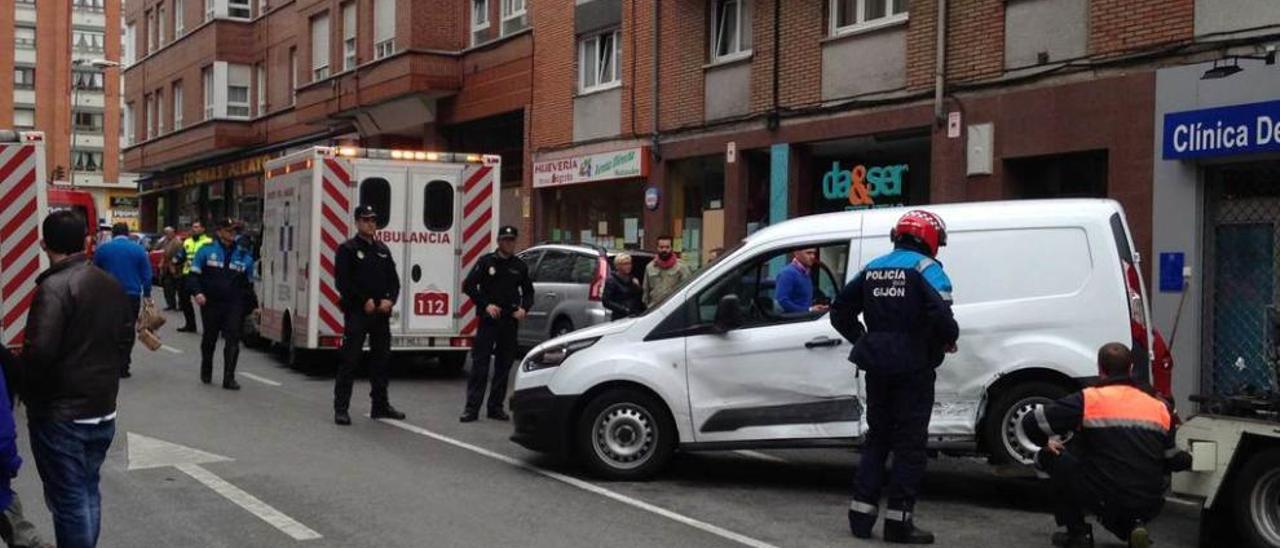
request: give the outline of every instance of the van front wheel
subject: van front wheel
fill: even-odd
[[[578,453],[592,473],[604,478],[615,480],[636,480],[650,477],[665,465],[674,450],[677,433],[667,408],[652,396],[634,389],[617,389],[605,392],[592,400],[577,421],[576,442]]]
[[[1022,419],[1034,411],[1037,405],[1048,404],[1067,395],[1068,391],[1060,385],[1048,382],[1032,381],[1010,387],[997,394],[988,410],[983,428],[985,444],[990,455],[989,459],[992,464],[1016,464],[1031,465],[1034,461],[1034,456],[1039,447],[1032,442],[1022,427]]]

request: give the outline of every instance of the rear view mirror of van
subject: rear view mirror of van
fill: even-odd
[[[722,297],[718,304],[714,320],[714,328],[717,333],[726,333],[742,326],[742,313],[739,303],[738,295],[730,294]]]

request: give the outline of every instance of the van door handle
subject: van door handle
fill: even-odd
[[[811,349],[821,347],[832,347],[839,346],[843,342],[841,339],[825,337],[819,337],[806,342],[804,346],[808,349]]]

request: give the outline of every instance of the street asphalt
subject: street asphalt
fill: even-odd
[[[392,402],[409,416],[402,422],[369,420],[368,383],[358,380],[352,404],[353,426],[341,427],[332,423],[333,357],[322,357],[309,372],[287,368],[272,354],[244,348],[240,357],[239,393],[220,389],[221,346],[215,361],[215,385],[198,382],[198,335],[175,333],[167,326],[162,333],[167,348],[150,353],[139,345],[134,352],[133,378],[122,380],[116,438],[102,470],[103,526],[101,546],[250,547],[597,547],[688,546],[701,548],[745,546],[772,547],[881,546],[850,537],[845,515],[857,454],[850,450],[681,453],[660,477],[650,482],[601,482],[571,465],[526,450],[510,442],[511,424],[487,420],[465,426],[456,421],[464,400],[464,379],[434,371],[426,360],[395,360],[391,388]],[[1049,497],[1033,479],[998,477],[981,459],[931,459],[916,523],[937,533],[940,547],[1047,547],[1054,527]],[[1152,529],[1161,548],[1195,546],[1199,528],[1197,508],[1171,502]],[[25,417],[18,415],[20,442],[26,462],[14,486],[39,530],[52,542],[52,530],[26,440]],[[147,438],[185,447],[166,452],[139,443]],[[1099,546],[1123,546],[1098,528]],[[171,313],[169,326],[181,320]]]

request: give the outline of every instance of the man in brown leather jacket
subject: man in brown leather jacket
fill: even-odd
[[[128,339],[128,300],[120,284],[110,275],[88,262],[82,252],[85,223],[79,214],[65,210],[50,213],[43,223],[43,245],[51,266],[37,278],[37,287],[28,317],[22,358],[23,386],[21,393],[27,405],[31,449],[44,487],[46,502],[52,512],[57,546],[95,546],[100,527],[99,471],[114,436],[119,373],[124,360],[122,341]]]

